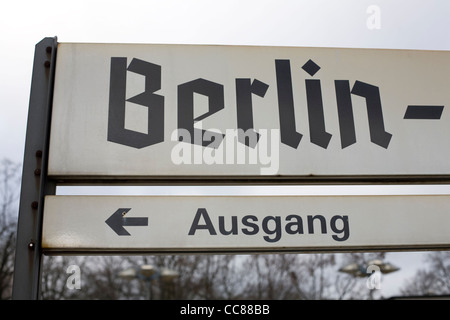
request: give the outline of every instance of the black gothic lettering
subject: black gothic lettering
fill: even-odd
[[[366,98],[366,103],[369,122],[369,126],[371,141],[372,142],[382,147],[387,149],[391,138],[393,135],[385,131],[382,109],[381,100],[379,91],[378,87],[360,81],[356,81],[352,89],[351,93]]]
[[[207,147],[218,148],[225,135],[214,132],[208,132],[208,136],[211,137],[211,140],[205,140],[204,135],[206,130],[194,129],[194,122],[199,121],[219,111],[224,108],[224,90],[223,85],[200,78],[183,84],[178,86],[178,128],[187,130],[191,135],[191,143],[200,143],[193,138],[194,137],[200,135],[201,139],[201,145]],[[209,111],[194,119],[194,93],[202,94],[208,97],[208,110]]]
[[[292,84],[290,64],[290,60],[275,60],[278,97],[278,101],[280,124],[280,130],[281,142],[293,148],[297,148],[303,135],[296,131],[294,105]]]
[[[332,135],[325,131],[324,115],[322,97],[320,80],[310,79],[305,80],[306,88],[307,100],[308,114],[310,130],[310,141],[315,144],[325,149],[327,148]]]
[[[259,134],[254,131],[252,101],[252,94],[255,94],[263,98],[269,86],[266,84],[256,79],[252,83],[250,79],[245,78],[243,79],[236,79],[236,93],[237,115],[237,124],[239,131],[238,140],[242,143],[253,148],[255,148],[260,136]],[[256,135],[256,139],[247,139],[249,135]]]
[[[350,85],[348,80],[335,80],[335,86],[337,106],[341,140],[341,145],[342,149],[343,149],[355,143],[356,143],[356,138],[354,118],[351,98]]]
[[[128,71],[140,74],[145,77],[145,92],[126,100],[126,84],[127,58],[119,57],[112,57],[111,62],[110,87],[107,140],[113,142],[140,149],[164,141],[164,97],[153,93],[161,89],[161,66],[137,59],[133,59],[128,67]],[[142,105],[148,108],[148,128],[147,133],[136,132],[125,128],[125,112],[126,101]]]

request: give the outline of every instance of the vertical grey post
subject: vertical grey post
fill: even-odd
[[[57,183],[50,181],[47,177],[48,145],[49,139],[54,75],[56,59],[57,39],[56,38],[45,38],[35,46],[35,52],[30,96],[22,178],[19,212],[14,271],[12,299],[39,299],[39,294],[42,251],[41,246],[44,197],[48,194],[55,194]]]

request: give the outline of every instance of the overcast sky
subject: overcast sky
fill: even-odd
[[[212,44],[327,47],[373,48],[436,50],[450,50],[450,0],[311,0],[232,0],[222,1],[206,0],[114,1],[79,0],[73,1],[47,1],[16,0],[3,3],[0,12],[0,29],[2,34],[0,46],[0,107],[2,112],[0,118],[0,158],[7,158],[22,163],[23,156],[34,49],[35,44],[45,37],[57,36],[59,42],[146,43],[191,44]],[[410,275],[419,262],[415,254],[398,254],[406,259],[400,260],[403,275]],[[386,277],[386,284],[393,283],[397,275],[393,274]],[[438,190],[444,193],[445,186]]]

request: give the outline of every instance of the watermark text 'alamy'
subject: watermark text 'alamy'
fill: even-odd
[[[199,130],[194,130],[193,136],[189,130],[181,129],[172,131],[171,140],[179,142],[172,148],[171,155],[171,160],[175,165],[204,164],[211,165],[215,164],[224,165],[234,165],[238,164],[247,165],[255,165],[260,166],[260,173],[263,175],[270,175],[277,174],[279,169],[279,153],[280,129],[261,129],[257,132],[251,129],[245,131],[241,129],[227,129],[223,140],[215,140],[215,137],[222,134],[219,129]],[[202,147],[202,141],[211,141],[208,148]]]

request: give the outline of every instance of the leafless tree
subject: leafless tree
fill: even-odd
[[[413,296],[422,295],[424,296],[429,295],[450,295],[450,251],[435,251],[428,254],[425,259],[426,268],[419,269],[413,277],[407,281],[400,291],[402,295],[415,295]]]
[[[332,299],[368,299],[371,293],[366,284],[366,278],[356,278],[338,271],[343,265],[350,262],[365,263],[374,257],[382,258],[384,254],[327,254],[265,254],[243,255],[175,255],[139,256],[103,256],[85,257],[81,260],[71,260],[67,258],[47,258],[48,266],[43,276],[43,298],[48,299],[145,299],[149,296],[153,299],[238,299],[269,300],[302,299],[309,300]],[[163,281],[161,277],[155,277],[150,283],[138,278],[124,279],[119,276],[121,271],[131,268],[137,269],[144,265],[153,265],[158,271],[167,268],[177,272],[179,276],[168,282]],[[65,288],[68,275],[66,271],[68,265],[73,263],[81,265],[82,286],[81,290],[69,290]]]
[[[88,257],[88,262],[82,270],[84,283],[86,290],[80,290],[79,297],[85,299],[91,299],[114,300],[131,298],[132,299],[138,299],[141,297],[145,297],[145,290],[137,286],[138,285],[118,276],[120,272],[132,266],[130,262],[130,257],[112,256],[97,256],[95,257]]]
[[[249,255],[243,265],[243,270],[245,270],[245,275],[246,289],[244,293],[245,298],[258,300],[263,299],[289,299],[294,298],[295,293],[291,285],[290,274],[291,270],[296,261],[296,255],[288,255],[284,254],[280,255],[272,254],[263,254],[259,255]]]
[[[371,293],[365,284],[365,279],[357,278],[347,274],[340,273],[338,269],[347,263],[364,263],[375,257],[382,258],[384,254],[351,254],[320,253],[315,254],[281,254],[249,256],[248,260],[245,264],[245,270],[248,275],[245,296],[251,299],[296,299],[307,300],[336,299],[367,299]]]
[[[159,270],[168,269],[175,272],[179,275],[170,281],[165,281],[163,277],[156,277],[152,282],[150,289],[152,290],[151,295],[153,299],[238,299],[240,290],[242,283],[237,276],[239,273],[239,260],[238,256],[230,255],[189,255],[169,255],[145,256],[129,261],[137,267],[148,264],[154,265]],[[141,287],[145,284],[141,281]],[[141,292],[146,291],[142,288]]]
[[[131,282],[119,276],[120,271],[134,266],[133,257],[121,256],[44,256],[43,263],[41,291],[41,299],[48,300],[81,299],[113,300],[126,299],[139,299],[145,297],[145,288],[141,288],[138,282]],[[79,273],[79,277],[80,283],[79,287],[72,286],[70,281],[72,274],[70,266],[75,266]]]
[[[12,281],[14,266],[14,260],[16,233],[16,227],[20,180],[19,165],[7,159],[3,159],[0,164],[0,299],[10,299],[12,294]]]
[[[43,266],[41,274],[41,294],[40,299],[47,300],[54,300],[75,299],[77,298],[76,291],[73,291],[68,288],[67,284],[69,276],[68,269],[69,266],[74,265],[78,266],[83,265],[83,261],[82,257],[72,256],[44,256],[42,264]]]
[[[368,276],[367,269],[371,261],[375,260],[379,260],[383,261],[385,257],[385,252],[379,252],[363,253],[360,252],[356,253],[347,253],[339,254],[339,269],[350,264],[355,264],[361,266],[363,270],[360,270],[366,275],[358,275],[360,276],[344,273],[337,273],[334,277],[334,283],[332,286],[335,292],[336,299],[373,299],[377,298],[373,289],[368,288],[367,283]]]

